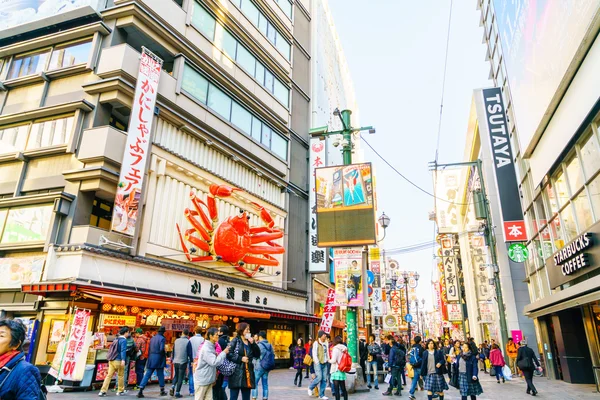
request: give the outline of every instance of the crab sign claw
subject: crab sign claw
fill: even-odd
[[[230,187],[230,186],[223,185],[211,184],[209,188],[210,192],[213,196],[220,197],[228,197],[232,195],[234,191],[243,191],[242,189]]]
[[[274,227],[275,223],[269,212],[263,207],[257,203],[253,202],[251,203],[260,213],[260,217],[262,221],[266,224],[269,229],[271,229]]]

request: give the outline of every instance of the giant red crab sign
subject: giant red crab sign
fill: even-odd
[[[241,191],[241,189],[220,185],[212,184],[209,188],[209,194],[205,203],[192,190],[190,197],[194,209],[185,208],[184,215],[193,227],[186,230],[183,235],[178,223],[177,229],[182,247],[189,262],[220,261],[229,263],[249,277],[253,277],[261,266],[276,266],[280,263],[271,255],[284,253],[285,249],[273,241],[284,237],[283,231],[274,227],[275,223],[268,211],[256,203],[251,203],[259,212],[261,219],[265,225],[258,227],[249,227],[250,216],[242,209],[238,215],[228,217],[219,223],[216,201],[216,197],[230,197],[234,191]],[[193,256],[186,244],[186,240],[208,255]]]

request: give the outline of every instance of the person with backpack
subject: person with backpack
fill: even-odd
[[[421,369],[424,350],[423,346],[421,344],[421,337],[417,335],[413,338],[414,342],[409,352],[409,363],[413,368],[414,374],[412,380],[411,387],[409,391],[409,398],[412,400],[416,399],[414,395],[417,386],[419,382]]]
[[[423,355],[422,363],[420,373],[424,380],[424,388],[428,393],[428,399],[432,400],[434,393],[438,395],[440,400],[443,400],[444,396],[444,391],[449,389],[444,377],[444,375],[446,368],[446,363],[443,350],[439,348],[438,344],[431,339],[427,340],[427,347]]]
[[[342,336],[336,336],[333,340],[334,345],[329,363],[331,364],[331,378],[335,390],[334,392],[336,400],[340,400],[340,396],[343,396],[344,400],[348,400],[348,394],[345,386],[346,374],[350,369],[346,367],[348,361],[343,360],[344,357],[349,357],[346,346],[342,344]],[[352,363],[350,359],[350,368]],[[341,365],[345,363],[345,367]]]
[[[217,355],[216,346],[218,346],[219,332],[217,328],[208,328],[207,337],[199,347],[198,354],[197,367],[193,373],[194,377],[195,386],[194,390],[195,394],[195,400],[213,400],[213,386],[216,380],[217,371],[217,367],[222,365],[231,348],[227,347]]]
[[[127,338],[130,336],[129,327],[121,327],[117,336],[109,348],[107,358],[109,365],[108,372],[99,393],[99,397],[105,397],[109,388],[110,383],[115,372],[117,373],[117,396],[121,396],[125,394],[124,375],[127,356]]]
[[[192,347],[189,340],[189,330],[185,328],[180,337],[175,342],[173,346],[172,359],[173,368],[175,373],[169,395],[178,398],[184,397],[180,394],[188,365],[193,359]]]
[[[23,346],[26,340],[26,328],[22,322],[18,320],[6,319],[0,320],[0,397],[2,400],[41,399],[45,399],[45,388],[41,383],[41,377],[38,369],[34,366],[25,360],[26,356],[23,350]]]
[[[269,372],[275,368],[275,361],[274,350],[271,344],[267,340],[267,335],[265,331],[260,331],[258,334],[258,346],[260,350],[260,356],[255,368],[255,386],[252,390],[252,398],[257,400],[258,392],[258,387],[259,381],[262,381],[263,392],[262,393],[262,399],[267,400],[269,396],[268,377]]]
[[[130,335],[127,338],[127,343],[126,358],[124,378],[125,386],[125,392],[127,392],[127,388],[129,384],[129,377],[131,364],[131,360],[132,361],[136,362],[138,354],[138,349],[135,342],[135,338]]]
[[[164,370],[166,366],[166,355],[165,348],[166,340],[164,336],[166,329],[163,325],[158,329],[158,333],[150,340],[149,349],[149,355],[146,367],[146,371],[142,380],[141,384],[139,384],[139,391],[137,394],[137,398],[144,398],[143,390],[144,390],[153,373],[156,372],[159,383],[160,391],[160,396],[166,396],[167,392],[165,391]]]
[[[135,332],[135,344],[138,350],[139,355],[136,360],[135,364],[136,382],[136,388],[139,389],[139,385],[143,379],[144,371],[146,364],[148,356],[148,337],[146,336],[141,328],[137,328]]]
[[[406,354],[405,349],[400,348],[399,343],[395,341],[394,337],[388,334],[387,338],[391,346],[388,361],[388,369],[391,375],[391,377],[387,391],[382,394],[385,396],[390,396],[393,394],[400,397],[402,388],[401,377],[401,371],[403,371],[406,363]],[[394,394],[394,389],[396,390]]]
[[[369,339],[369,343],[367,347],[368,356],[366,365],[367,373],[367,386],[370,390],[372,388],[371,383],[371,379],[373,382],[376,390],[380,389],[379,388],[378,381],[378,358],[380,358],[383,353],[381,346],[375,342],[375,335],[370,335]],[[372,369],[373,376],[369,375]]]

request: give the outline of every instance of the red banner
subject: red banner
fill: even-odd
[[[85,351],[87,355],[86,337],[88,324],[90,317],[90,310],[78,309],[75,312],[66,346],[63,360],[60,372],[60,378],[64,380],[70,380],[72,381],[81,380],[81,376],[78,380],[76,370],[78,366],[78,363],[85,363],[85,357],[79,357]]]
[[[320,330],[322,330],[328,334],[330,333],[335,313],[336,306],[334,305],[335,297],[335,289],[330,288],[328,291],[326,303],[324,309]]]

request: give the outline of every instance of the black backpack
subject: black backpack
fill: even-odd
[[[112,361],[116,359],[118,355],[119,351],[119,343],[120,337],[117,337],[111,344],[108,351],[107,355],[107,359],[108,361]]]
[[[404,367],[406,363],[406,352],[399,347],[396,347],[394,363],[395,366],[400,367]]]

